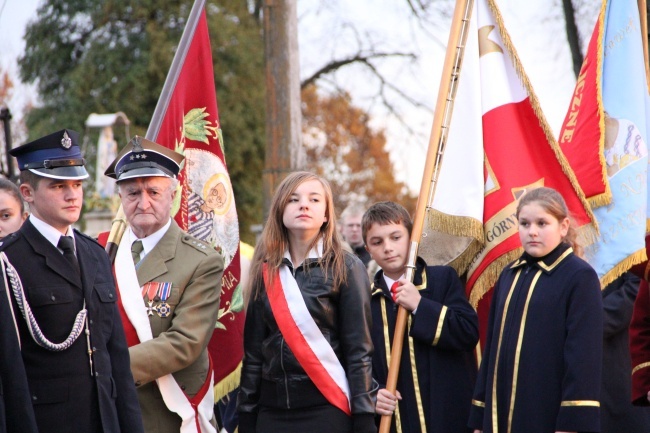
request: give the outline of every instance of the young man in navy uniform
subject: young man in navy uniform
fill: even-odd
[[[11,150],[10,154],[17,158],[20,171],[20,190],[24,200],[29,204],[31,215],[19,231],[5,238],[0,248],[8,257],[7,274],[22,347],[22,353],[35,415],[39,431],[51,433],[137,433],[144,432],[130,364],[128,351],[116,301],[117,293],[108,257],[102,247],[92,239],[73,229],[72,225],[79,219],[83,201],[82,180],[88,177],[78,144],[78,134],[70,130],[62,130]]]

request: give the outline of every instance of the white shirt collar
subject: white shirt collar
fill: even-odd
[[[313,259],[319,259],[323,254],[323,242],[321,238],[316,245],[312,248],[306,258]],[[284,254],[284,258],[286,258],[292,263],[294,268],[295,268],[303,263],[297,264],[293,263],[289,250],[285,250]]]
[[[394,282],[398,280],[392,280],[389,276],[388,278],[384,272],[383,277],[387,285],[387,288],[390,290]],[[398,278],[403,280],[404,276],[405,275],[403,275]]]
[[[63,234],[58,230],[38,218],[32,213],[29,217],[30,221],[34,226],[53,246],[57,247],[60,238]],[[66,230],[65,236],[72,236],[74,241],[74,233],[70,226]]]
[[[157,244],[167,231],[171,225],[171,217],[168,222],[161,228],[159,230],[144,238],[138,238],[133,231],[130,226],[128,231],[129,235],[129,246],[135,241],[139,239],[142,241],[143,246],[143,250],[141,254],[141,258],[144,258]]]

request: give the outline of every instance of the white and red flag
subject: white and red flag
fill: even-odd
[[[467,293],[471,303],[476,307],[493,285],[504,266],[522,253],[515,213],[519,198],[529,189],[545,186],[558,190],[564,197],[578,225],[582,226],[592,221],[591,211],[570,167],[564,158],[545,118],[505,27],[499,11],[493,0],[476,0],[474,2],[443,161],[434,198],[430,220],[436,230],[455,236],[463,236],[473,239],[473,248],[469,248],[458,263],[465,263],[460,272],[467,270]]]

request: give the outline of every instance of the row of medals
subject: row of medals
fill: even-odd
[[[146,303],[148,304],[147,309],[148,316],[153,316],[155,311],[159,317],[164,318],[168,317],[170,313],[171,309],[168,303],[164,301],[160,301],[160,299],[157,295],[154,300],[150,300]],[[154,302],[158,302],[155,304],[154,306]]]

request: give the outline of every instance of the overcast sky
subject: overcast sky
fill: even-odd
[[[299,32],[301,75],[306,77],[329,59],[355,51],[358,40],[371,41],[383,51],[412,52],[421,57],[415,65],[404,61],[388,61],[380,63],[381,69],[393,84],[406,88],[409,96],[432,108],[435,103],[449,27],[449,20],[441,20],[440,25],[429,29],[427,34],[414,24],[411,16],[400,0],[298,0]],[[556,0],[498,0],[505,23],[544,111],[553,129],[557,132],[561,125],[575,83],[564,27],[560,2]],[[423,156],[426,152],[433,115],[427,112],[412,110],[405,104],[398,103],[398,109],[404,110],[410,127],[417,135],[407,135],[401,125],[381,107],[372,103],[372,93],[377,89],[367,84],[371,78],[359,68],[349,68],[336,75],[337,83],[352,93],[355,103],[373,113],[374,125],[387,129],[388,145],[400,179],[405,180],[414,189],[419,188],[423,167]],[[0,66],[13,72],[17,77],[15,61],[25,47],[22,38],[27,21],[35,18],[36,9],[41,0],[0,0]],[[593,13],[582,26],[589,34],[595,20]],[[18,99],[24,94],[33,95],[33,90],[21,88]]]

